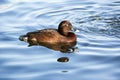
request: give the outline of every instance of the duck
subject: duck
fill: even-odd
[[[54,29],[52,28],[39,30],[31,32],[29,32],[26,34],[19,37],[19,40],[27,42],[31,45],[41,45],[46,46],[47,43],[47,45],[50,44],[48,45],[55,44],[53,45],[60,43],[58,44],[63,43],[61,44],[67,43],[67,44],[71,43],[75,43],[77,39],[76,34],[74,32],[75,30],[70,22],[71,21],[65,20],[63,20],[63,22],[62,20],[58,26],[58,29]]]

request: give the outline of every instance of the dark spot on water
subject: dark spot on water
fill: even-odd
[[[69,58],[67,57],[60,57],[62,58],[58,58],[57,61],[60,62],[68,62],[69,60]]]
[[[63,73],[67,73],[69,71],[62,71]]]

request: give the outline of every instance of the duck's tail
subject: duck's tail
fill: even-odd
[[[25,35],[21,35],[19,38],[19,40],[23,41],[28,42],[28,37]]]

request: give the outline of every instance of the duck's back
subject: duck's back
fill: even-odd
[[[56,30],[58,29],[43,29],[45,30],[40,30],[33,32],[26,33],[28,34],[26,35],[28,38],[28,42],[31,41],[38,42],[38,43],[42,42],[46,42],[51,43],[58,42],[63,38],[65,38]]]

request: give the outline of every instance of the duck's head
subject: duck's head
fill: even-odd
[[[58,27],[58,32],[63,35],[66,36],[68,35],[70,31],[74,31],[74,29],[72,25],[68,20],[65,20],[61,22]]]

